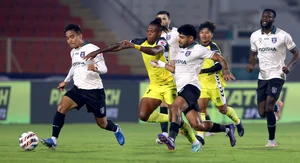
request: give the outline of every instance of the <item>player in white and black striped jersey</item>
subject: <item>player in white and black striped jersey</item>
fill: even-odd
[[[286,79],[286,74],[288,74],[293,65],[297,62],[299,56],[299,52],[297,48],[290,35],[286,32],[281,29],[277,28],[273,25],[276,14],[275,10],[269,9],[265,9],[262,14],[261,21],[261,29],[258,30],[252,33],[250,40],[251,48],[251,52],[249,60],[249,64],[247,67],[248,72],[252,72],[252,71],[258,60],[259,62],[259,72],[258,81],[257,96],[258,112],[261,117],[267,117],[267,121],[269,136],[269,140],[266,147],[273,147],[277,146],[275,140],[276,122],[276,118],[274,114],[275,108],[275,104],[279,97],[282,88]],[[293,55],[293,57],[289,64],[285,65],[286,53],[287,48]]]
[[[106,111],[105,94],[103,85],[102,80],[99,74],[105,74],[107,71],[107,69],[103,55],[98,55],[94,60],[87,62],[83,59],[86,55],[100,48],[88,42],[83,42],[81,30],[79,26],[74,24],[70,24],[66,26],[64,31],[66,36],[67,42],[72,49],[70,53],[72,60],[72,65],[68,74],[64,81],[60,83],[57,88],[63,91],[66,85],[73,79],[74,85],[72,89],[66,92],[58,106],[57,111],[54,117],[53,124],[52,133],[52,137],[47,139],[40,139],[43,144],[51,149],[55,149],[57,144],[57,139],[62,127],[63,127],[66,113],[75,108],[79,110],[83,105],[86,105],[88,112],[92,112],[99,127],[114,132],[117,140],[120,145],[124,144],[125,140],[124,136],[119,126],[115,124],[110,120],[106,120]]]

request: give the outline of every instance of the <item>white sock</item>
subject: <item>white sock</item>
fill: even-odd
[[[118,126],[115,132],[115,133],[120,132],[118,131],[120,130]]]
[[[268,140],[269,143],[275,143],[275,140]]]
[[[168,133],[166,132],[162,132],[163,135],[167,137],[168,137]]]
[[[191,146],[196,145],[201,143],[197,140],[191,144],[193,145]]]
[[[56,145],[57,142],[57,138],[53,136],[51,138]]]
[[[240,123],[240,119],[238,119],[238,123],[235,125],[239,125]]]
[[[226,135],[230,130],[229,128],[226,128],[225,131]]]

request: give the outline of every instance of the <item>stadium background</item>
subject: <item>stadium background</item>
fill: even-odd
[[[214,39],[219,44],[225,58],[229,61],[232,71],[238,80],[234,82],[229,82],[227,96],[229,104],[234,106],[241,117],[252,119],[251,122],[261,122],[253,119],[259,119],[255,110],[255,90],[258,70],[250,74],[245,71],[249,54],[249,37],[252,32],[259,28],[259,22],[261,13],[264,8],[274,8],[277,12],[275,25],[289,32],[297,45],[300,45],[300,34],[295,26],[300,26],[299,16],[295,15],[297,2],[289,0],[281,1],[261,1],[257,0],[251,1],[229,0],[217,1],[218,0],[184,1],[164,0],[160,1],[118,0],[111,1],[104,0],[0,0],[0,79],[1,83],[0,118],[0,123],[9,123],[22,122],[17,114],[21,114],[23,120],[27,119],[26,123],[51,123],[51,116],[54,112],[62,94],[52,95],[58,82],[63,80],[69,69],[71,60],[69,55],[70,49],[64,38],[63,28],[68,23],[77,23],[82,27],[84,39],[102,47],[121,40],[146,36],[147,25],[159,10],[168,10],[171,14],[172,26],[177,27],[185,23],[197,25],[206,20],[210,20],[218,24]],[[147,81],[146,73],[140,53],[134,50],[127,50],[117,53],[109,53],[105,54],[106,63],[108,67],[108,73],[102,76],[108,93],[108,109],[114,119],[118,121],[138,121],[136,117],[132,116],[132,112],[137,110],[139,96],[137,92],[143,93],[145,86],[143,82]],[[298,84],[300,78],[297,71],[300,67],[299,63],[288,76],[287,83],[281,97],[285,104],[285,109],[282,122],[297,121],[297,118],[289,117],[299,115],[295,106],[296,100],[292,99],[297,93],[295,88],[300,88]],[[81,119],[74,114],[82,115],[76,112],[71,114],[76,119],[69,122],[82,122],[89,122],[88,119]],[[228,120],[213,110],[213,117],[218,118],[218,122]],[[49,118],[38,116],[40,111],[45,111],[49,113],[43,114]],[[291,60],[291,55],[288,51],[287,61]],[[55,102],[51,102],[53,95],[57,98]],[[247,91],[251,92],[252,96],[247,96]],[[118,101],[110,104],[109,100]],[[127,83],[130,87],[123,87]],[[19,107],[15,101],[19,101]],[[34,117],[40,117],[40,121]],[[127,118],[130,114],[132,119]],[[28,110],[27,114],[22,113]]]
[[[149,1],[139,0],[0,0],[0,124],[51,124],[58,103],[63,94],[56,89],[57,84],[64,79],[70,67],[70,49],[65,40],[63,30],[64,26],[69,23],[77,23],[82,27],[84,39],[97,45],[101,48],[112,43],[125,39],[129,40],[146,35],[147,24],[153,19],[159,10],[166,10],[170,12],[172,21],[171,26],[177,27],[186,23],[197,25],[206,20],[210,20],[216,23],[217,27],[214,40],[219,45],[233,72],[238,80],[234,82],[229,82],[226,90],[228,104],[234,107],[244,123],[267,123],[260,119],[256,110],[255,91],[258,73],[257,69],[251,74],[247,73],[245,68],[248,62],[249,50],[249,37],[252,32],[258,29],[261,13],[264,8],[271,8],[277,11],[275,25],[291,34],[296,45],[300,46],[300,35],[298,27],[300,26],[300,3],[296,0],[190,0],[183,1],[179,0],[153,0]],[[140,53],[134,50],[128,50],[120,52],[104,54],[109,73],[102,75],[107,96],[107,113],[109,118],[117,122],[129,122],[138,123],[137,110],[140,97],[147,85],[147,77]],[[282,118],[279,123],[289,123],[300,122],[300,114],[297,102],[299,98],[300,80],[299,70],[300,64],[298,63],[289,75],[280,97],[285,104]],[[78,111],[71,111],[66,118],[66,123],[95,123],[91,114],[86,114],[85,108]],[[218,122],[230,122],[227,117],[220,115],[215,108],[210,108],[211,117]],[[292,55],[287,51],[287,61],[290,61]],[[2,125],[3,132],[5,127],[11,125]]]

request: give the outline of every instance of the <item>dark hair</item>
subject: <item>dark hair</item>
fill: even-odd
[[[216,25],[213,23],[208,21],[204,21],[206,22],[200,24],[199,28],[199,32],[205,28],[208,28],[211,33],[215,33],[214,32],[216,28]]]
[[[69,24],[67,25],[66,25],[64,29],[64,33],[65,33],[70,30],[76,32],[77,34],[81,34],[82,33],[81,30],[80,26],[75,24]]]
[[[161,25],[161,21],[163,21],[159,18],[157,18],[155,19],[148,24],[150,25],[154,25],[160,28],[161,31],[168,31],[167,27]]]
[[[272,12],[274,16],[275,19],[276,17],[276,11],[272,9],[264,9],[263,13],[266,12]]]
[[[170,20],[170,13],[168,11],[162,10],[160,11],[155,15],[157,16],[158,15],[162,15],[163,14],[167,15]]]
[[[192,36],[194,39],[194,41],[197,37],[197,31],[194,25],[189,24],[185,24],[185,25],[180,26],[177,31],[178,31],[179,34],[182,34],[188,36]]]

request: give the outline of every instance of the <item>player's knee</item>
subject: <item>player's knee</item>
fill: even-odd
[[[171,114],[176,116],[180,114],[180,107],[176,104],[172,104],[170,110],[170,111],[173,113]]]
[[[259,111],[258,113],[260,117],[264,118],[265,116],[265,112],[263,111]]]
[[[57,108],[57,111],[63,114],[66,114],[67,113],[67,109],[64,105],[60,104],[59,104]]]
[[[148,120],[149,117],[150,116],[145,113],[147,112],[139,112],[139,119],[145,122]]]
[[[195,122],[191,124],[191,127],[195,129],[197,131],[203,131],[204,129],[202,124],[200,123]]]
[[[226,114],[227,112],[227,106],[223,105],[223,106],[218,107],[219,112],[222,114]]]

